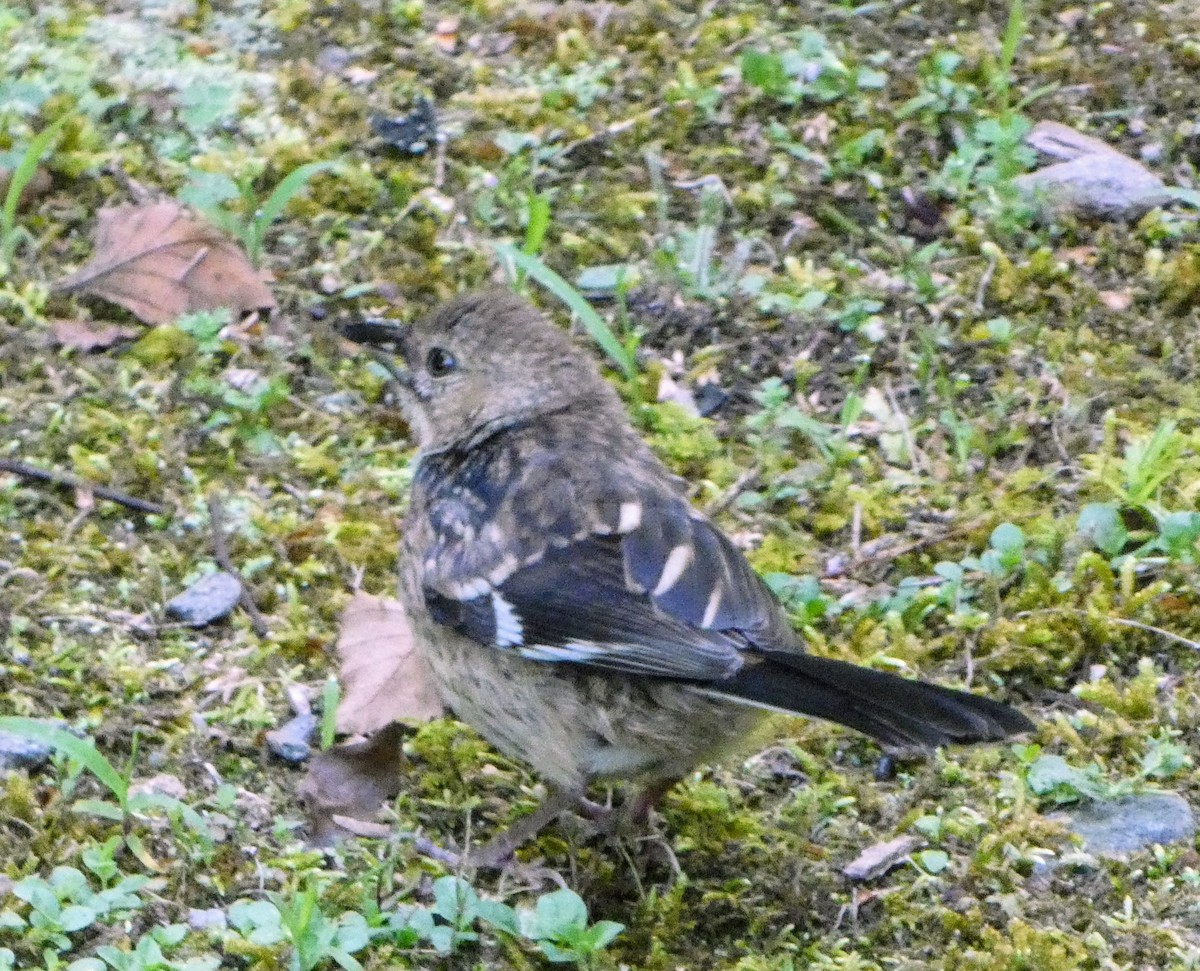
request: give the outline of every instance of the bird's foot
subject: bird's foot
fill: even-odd
[[[535,837],[561,814],[574,806],[580,797],[575,793],[554,790],[550,792],[540,805],[531,813],[519,819],[484,844],[464,853],[442,847],[426,837],[412,833],[408,837],[417,853],[455,870],[503,870],[513,863],[516,850]]]

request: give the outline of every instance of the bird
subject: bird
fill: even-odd
[[[1000,740],[1035,727],[1021,711],[993,699],[809,653],[775,596],[724,532],[688,500],[685,482],[671,472],[639,436],[618,393],[591,356],[528,301],[505,289],[488,289],[457,296],[415,324],[365,317],[343,328],[344,336],[369,347],[395,380],[397,404],[419,445],[400,550],[400,596],[437,688],[448,708],[499,751],[533,768],[549,793],[539,808],[471,854],[474,866],[499,866],[556,816],[581,805],[591,784],[624,780],[641,787],[630,812],[641,817],[675,782],[732,750],[772,712],[823,719],[865,733],[892,753]]]

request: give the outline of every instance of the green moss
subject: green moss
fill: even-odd
[[[716,436],[711,421],[691,416],[676,404],[667,402],[651,405],[642,405],[638,415],[647,440],[659,455],[679,474],[697,478],[704,477],[708,464],[723,454],[724,446]]]

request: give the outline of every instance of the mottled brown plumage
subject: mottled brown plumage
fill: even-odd
[[[352,336],[377,343],[390,338],[399,354],[388,362],[400,385],[403,411],[420,438],[421,451],[404,528],[401,593],[444,698],[454,713],[506,754],[527,762],[558,792],[578,796],[597,779],[637,779],[654,792],[721,753],[748,733],[767,710],[814,715],[858,729],[897,749],[997,739],[1032,727],[1018,711],[987,699],[807,654],[771,593],[720,531],[685,500],[680,481],[666,470],[630,425],[621,401],[590,360],[527,303],[507,292],[493,291],[458,298],[412,329],[361,325]]]

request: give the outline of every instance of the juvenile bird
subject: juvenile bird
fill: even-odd
[[[346,336],[387,349],[381,358],[398,382],[400,406],[421,444],[403,534],[401,595],[446,704],[499,750],[534,767],[552,793],[541,808],[476,853],[473,862],[493,866],[600,780],[633,779],[645,786],[637,805],[643,810],[694,766],[718,757],[770,711],[818,717],[851,727],[899,750],[1001,739],[1034,727],[1021,712],[986,698],[808,654],[772,593],[726,536],[686,500],[680,482],[637,435],[619,398],[591,360],[527,302],[505,291],[487,291],[457,298],[414,327],[368,322],[350,326]]]

